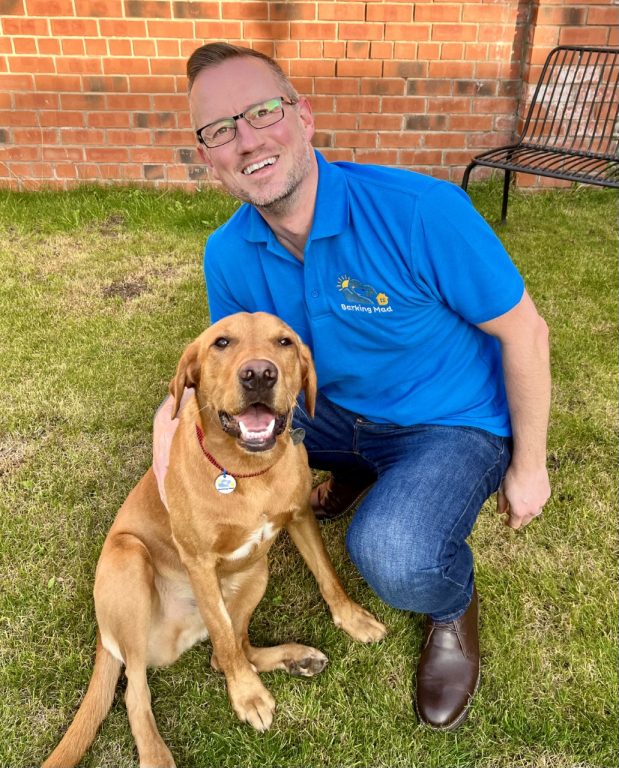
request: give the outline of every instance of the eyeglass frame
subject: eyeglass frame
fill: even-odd
[[[227,117],[224,117],[209,123],[196,130],[196,135],[199,142],[209,149],[216,148],[232,142],[236,138],[237,132],[236,122],[242,118],[255,130],[261,130],[272,126],[283,120],[285,115],[283,107],[283,104],[293,106],[300,102],[281,95],[259,101],[248,107],[241,113]],[[250,121],[245,116],[247,112],[260,105],[278,98],[281,102],[282,116],[275,121],[265,126],[257,127],[252,125]],[[207,128],[226,120],[234,120],[234,133],[232,137],[221,144],[209,146],[201,135],[201,132]]]

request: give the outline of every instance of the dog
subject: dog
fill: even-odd
[[[182,409],[172,443],[165,485],[168,508],[162,502],[151,466],[124,502],[105,540],[96,571],[94,595],[98,627],[96,656],[89,688],[64,738],[46,761],[42,768],[70,768],[81,760],[110,708],[123,665],[127,680],[126,707],[141,766],[174,767],[174,758],[159,733],[151,709],[146,667],[170,665],[186,650],[209,637],[212,644],[211,666],[225,675],[230,702],[238,718],[262,732],[271,726],[276,703],[257,673],[281,669],[295,675],[312,676],[322,671],[328,659],[317,649],[293,643],[264,648],[252,647],[247,631],[252,614],[265,592],[268,578],[267,554],[278,532],[285,528],[314,575],[336,625],[360,642],[378,642],[386,633],[385,627],[346,594],[332,566],[309,503],[312,481],[305,448],[290,424],[298,393],[304,390],[306,411],[313,417],[317,384],[310,351],[283,321],[266,313],[238,313],[213,324],[185,349],[169,387],[176,418],[185,388],[193,388],[193,395]]]

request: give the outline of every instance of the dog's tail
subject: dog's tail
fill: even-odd
[[[96,657],[93,672],[88,689],[72,723],[58,746],[43,764],[42,768],[72,768],[79,762],[94,739],[97,731],[111,707],[122,664],[105,649],[98,633]]]

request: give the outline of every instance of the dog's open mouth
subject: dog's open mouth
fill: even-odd
[[[220,422],[224,431],[236,438],[242,447],[251,451],[264,451],[273,447],[277,437],[284,431],[287,420],[287,415],[277,413],[263,403],[254,403],[244,411],[233,415],[223,411],[219,413]]]

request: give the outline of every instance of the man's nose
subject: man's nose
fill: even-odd
[[[236,121],[236,141],[241,151],[248,152],[254,149],[262,143],[261,130],[253,128],[244,118],[241,118]]]
[[[256,359],[245,362],[238,371],[238,378],[243,388],[248,391],[255,392],[260,392],[273,387],[277,381],[278,377],[278,369],[274,363],[265,359]]]

